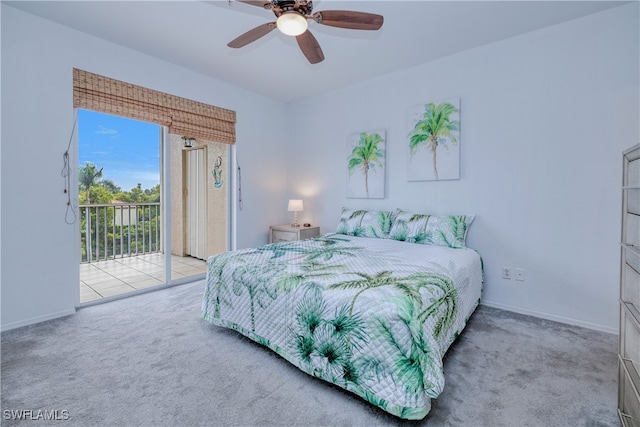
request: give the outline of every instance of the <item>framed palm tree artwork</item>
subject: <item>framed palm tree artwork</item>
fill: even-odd
[[[384,198],[385,184],[386,131],[382,129],[368,131],[351,134],[347,137],[347,198]]]
[[[407,176],[409,181],[451,180],[460,178],[460,99],[446,99],[440,101],[421,104],[408,109],[408,163]]]

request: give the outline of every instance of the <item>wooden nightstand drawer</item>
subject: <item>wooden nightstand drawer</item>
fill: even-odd
[[[293,241],[298,240],[298,233],[289,231],[273,230],[272,231],[272,239],[271,237],[272,242],[289,241]]]
[[[269,239],[271,244],[272,243],[287,241],[306,240],[318,236],[320,233],[320,226],[302,227],[293,227],[290,225],[286,224],[284,225],[276,225],[270,226]]]
[[[302,228],[302,226],[299,231],[299,239],[302,240],[310,239],[319,235],[319,227],[306,227]]]

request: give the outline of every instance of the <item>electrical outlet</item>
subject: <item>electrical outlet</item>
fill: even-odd
[[[520,268],[516,268],[518,269],[515,269],[515,279],[519,281],[525,281],[525,270]]]
[[[502,278],[505,279],[510,280],[512,276],[510,267],[503,267],[502,270]]]

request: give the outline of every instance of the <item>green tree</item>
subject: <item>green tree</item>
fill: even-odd
[[[147,197],[147,202],[157,203],[160,202],[160,186],[159,184],[150,189],[144,190],[145,194]]]
[[[141,203],[146,201],[145,193],[144,192],[141,187],[142,186],[139,182],[136,187],[131,189],[130,193],[131,197],[131,202],[139,202]]]
[[[109,190],[109,189],[100,185],[95,185],[97,186],[92,187],[90,191],[90,196],[93,203],[98,204],[110,204],[113,198],[113,194]]]
[[[97,181],[97,185],[101,186],[108,190],[110,193],[115,194],[121,192],[121,187],[116,184],[111,180],[107,179],[103,179],[98,182]]]
[[[348,160],[348,168],[351,174],[357,168],[362,169],[365,177],[365,188],[367,196],[369,196],[368,181],[368,174],[376,165],[382,167],[381,159],[384,158],[384,151],[378,146],[384,141],[378,133],[374,133],[368,134],[364,132],[360,134],[360,138],[357,146],[354,147]]]
[[[115,195],[115,198],[120,201],[131,203],[159,202],[159,184],[158,186],[157,200],[149,200],[155,197],[146,195],[149,190],[143,190],[140,183],[135,187],[127,192],[120,192]]]
[[[430,103],[425,106],[425,111],[423,115],[423,119],[418,121],[415,125],[413,131],[409,134],[410,142],[409,144],[411,156],[419,146],[425,144],[429,152],[432,152],[432,161],[434,174],[436,180],[438,179],[437,160],[437,149],[440,145],[445,146],[448,139],[454,144],[457,144],[457,139],[453,136],[453,132],[459,130],[459,122],[450,118],[451,114],[458,112],[458,109],[449,103],[445,102],[437,105]]]
[[[103,168],[97,169],[97,166],[90,162],[85,162],[84,166],[80,167],[79,172],[79,181],[80,191],[85,191],[86,196],[85,201],[87,204],[91,203],[90,198],[90,193],[91,187],[95,185],[98,179],[102,177]]]

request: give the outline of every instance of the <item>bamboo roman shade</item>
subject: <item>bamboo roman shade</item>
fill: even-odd
[[[73,73],[74,97],[74,107],[145,121],[168,126],[169,132],[183,136],[230,144],[235,144],[235,127],[236,115],[234,111],[217,107],[116,80],[74,68]]]

